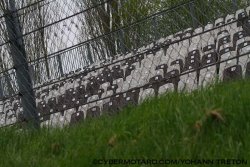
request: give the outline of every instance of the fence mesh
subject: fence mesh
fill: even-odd
[[[146,1],[120,0],[95,1],[91,0],[82,1],[76,0],[44,0],[31,3],[27,1],[16,3],[16,10],[10,12],[7,3],[0,6],[3,12],[0,18],[0,53],[0,126],[4,127],[27,122],[24,105],[29,105],[29,101],[25,102],[26,98],[22,98],[26,94],[36,102],[35,106],[30,103],[30,107],[36,112],[42,125],[47,126],[63,126],[99,116],[103,114],[113,115],[120,112],[122,108],[131,105],[136,105],[150,97],[159,96],[167,92],[190,92],[207,86],[216,82],[246,78],[250,76],[250,4],[246,1],[203,1],[198,0],[180,3],[150,0]],[[31,81],[23,79],[20,83],[20,75],[25,73],[19,69],[26,65]],[[21,52],[25,60],[18,62],[14,55]],[[26,87],[22,87],[22,84],[32,85],[32,92]],[[9,31],[8,23],[15,27],[15,31]],[[16,43],[22,41],[25,52]],[[11,36],[18,29],[22,30],[20,34]]]

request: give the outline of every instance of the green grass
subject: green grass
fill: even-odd
[[[174,93],[168,94],[159,98],[152,99],[135,108],[131,107],[127,108],[118,115],[113,117],[104,116],[98,119],[86,121],[73,127],[67,127],[63,129],[42,129],[38,132],[19,132],[12,128],[0,129],[0,167],[7,167],[14,166],[19,167],[23,166],[27,167],[32,166],[37,167],[41,166],[46,167],[50,167],[106,166],[110,165],[96,165],[92,163],[94,159],[184,159],[244,159],[249,161],[247,165],[242,166],[250,166],[250,81],[239,81],[226,84],[219,84],[201,91],[196,91],[190,94],[180,94]],[[214,117],[210,116],[211,110],[218,113],[224,118]],[[167,165],[170,166],[207,166],[205,165]],[[114,165],[117,166],[147,166],[145,165]],[[226,166],[239,166],[241,165],[223,165]],[[218,165],[206,165],[209,166],[220,166]],[[167,166],[165,165],[154,165],[157,166]]]

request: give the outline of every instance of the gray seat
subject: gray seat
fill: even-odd
[[[219,68],[219,79],[222,80],[223,76],[223,74],[224,70],[232,66],[237,65],[236,50],[235,52],[234,48],[229,46],[229,47],[222,48],[219,53],[219,59],[220,63]]]
[[[238,63],[242,68],[243,73],[243,77],[248,76],[249,76],[249,70],[250,54],[250,41],[246,41],[248,42],[244,42],[238,45],[237,50],[237,56],[239,57],[238,61],[239,59]]]
[[[226,82],[224,81],[229,81],[233,80],[242,79],[242,67],[239,65],[233,65],[235,66],[231,66],[227,68],[223,71],[223,81]]]
[[[99,107],[97,106],[93,106],[95,107],[92,107],[87,110],[86,119],[99,117],[101,113],[101,111]]]
[[[70,121],[70,125],[73,125],[80,122],[84,121],[84,113],[81,111],[77,111],[77,112],[72,114],[71,117]]]
[[[191,91],[195,89],[197,89],[199,80],[199,73],[200,61],[201,57],[200,52],[199,50],[195,50],[191,52],[190,52],[186,58],[185,59],[184,71],[182,72],[185,74],[180,76],[180,81],[178,87],[179,91]]]
[[[211,84],[215,82],[217,75],[217,65],[216,63],[218,59],[217,54],[216,52],[211,52],[202,56],[201,65],[200,73],[199,78],[199,87],[206,87],[206,86]]]

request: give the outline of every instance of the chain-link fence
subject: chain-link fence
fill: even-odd
[[[47,126],[61,126],[75,123],[90,118],[97,117],[103,114],[115,114],[128,105],[137,105],[149,97],[158,96],[167,92],[190,92],[204,87],[215,82],[244,78],[250,76],[250,5],[248,1],[202,1],[198,0],[181,3],[158,0],[137,1],[129,0],[114,0],[100,1],[88,0],[84,1],[50,0],[44,0],[31,3],[26,2],[13,4],[7,0],[1,6],[3,13],[1,19],[0,58],[0,123],[2,127],[18,124],[25,124],[32,120]]]

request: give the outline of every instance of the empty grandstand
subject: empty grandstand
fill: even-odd
[[[128,105],[136,105],[151,97],[175,91],[180,92],[188,92],[205,87],[216,82],[242,79],[250,77],[250,5],[244,2],[240,5],[230,1],[231,7],[224,6],[223,10],[216,9],[209,1],[201,6],[199,1],[190,1],[167,8],[158,8],[138,18],[134,18],[125,23],[121,20],[117,26],[115,20],[118,13],[130,13],[122,10],[126,3],[119,0],[118,9],[111,17],[108,8],[112,4],[112,0],[101,2],[88,7],[75,4],[71,6],[63,7],[61,13],[42,24],[23,30],[22,35],[1,40],[1,54],[6,55],[5,60],[1,60],[6,69],[2,69],[0,85],[1,94],[0,109],[0,125],[4,127],[16,124],[16,123],[29,121],[24,105],[35,112],[42,126],[59,126],[70,125],[89,118],[98,117],[103,114],[115,114]],[[33,14],[31,11],[47,10],[50,16],[56,8],[66,5],[64,3],[55,1],[42,1],[26,9],[21,9],[4,15],[13,16],[9,18],[5,16],[1,24],[12,22],[17,23]],[[83,28],[78,27],[90,24],[97,24],[95,20],[91,18],[94,12],[106,12],[110,23],[114,25],[102,34],[94,34],[91,38],[87,36],[89,32],[97,31],[94,27]],[[16,62],[13,56],[16,45],[12,46],[15,39],[22,39],[26,50],[27,62]],[[24,75],[19,68],[28,63],[28,74],[32,81],[26,80],[20,81],[20,75]],[[29,97],[35,101],[35,106],[27,106],[31,101],[26,101]],[[43,37],[45,38],[32,49],[33,43]],[[25,84],[31,85],[32,91],[26,89]],[[72,6],[77,10],[72,12]],[[64,11],[70,11],[63,15]],[[13,21],[18,17],[18,21]],[[15,63],[20,63],[18,67]]]

